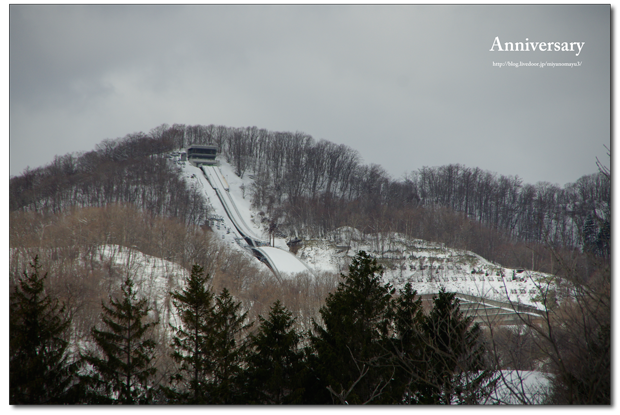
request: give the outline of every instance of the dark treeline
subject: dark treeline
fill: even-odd
[[[273,132],[255,127],[239,128],[176,125],[169,128],[161,126],[162,136],[175,136],[175,147],[182,147],[192,143],[215,143],[227,161],[233,165],[238,175],[253,174],[252,199],[255,207],[265,210],[270,221],[278,225],[279,231],[291,236],[320,237],[341,226],[353,226],[367,233],[396,231],[415,237],[474,251],[490,259],[512,266],[530,266],[531,250],[544,251],[543,246],[573,250],[591,251],[609,257],[610,247],[611,189],[609,175],[598,173],[586,176],[562,188],[548,183],[524,184],[520,178],[502,175],[460,165],[421,168],[400,180],[394,180],[378,165],[363,165],[356,150],[324,140],[317,141],[305,133]],[[537,268],[552,271],[541,262]]]
[[[251,323],[241,304],[225,289],[215,292],[203,268],[196,264],[180,289],[171,293],[179,317],[171,327],[167,352],[175,363],[161,373],[155,363],[160,358],[152,332],[160,323],[152,314],[149,299],[139,295],[131,278],[127,277],[119,292],[101,304],[101,320],[91,328],[91,340],[78,345],[70,343],[71,318],[64,305],[45,291],[47,277],[35,257],[30,270],[19,278],[11,296],[10,377],[10,404],[409,404],[475,404],[489,402],[498,378],[480,328],[459,311],[459,301],[451,294],[441,291],[427,310],[409,284],[396,295],[392,286],[381,282],[382,267],[364,252],[359,252],[335,291],[329,295],[320,312],[322,319],[306,332],[295,328],[296,317],[279,301],[273,302],[268,314]]]
[[[254,180],[253,188],[249,189],[254,206],[264,211],[272,229],[289,236],[320,237],[341,226],[353,226],[366,233],[400,232],[412,237],[445,243],[450,246],[470,250],[507,266],[528,267],[532,264],[530,252],[549,247],[592,252],[609,258],[610,248],[610,176],[600,173],[586,176],[562,188],[548,183],[524,184],[519,177],[505,176],[456,164],[438,167],[423,167],[399,180],[393,180],[380,165],[363,165],[356,150],[324,140],[317,141],[305,133],[274,132],[254,127],[164,125],[145,133],[133,134],[117,140],[105,140],[93,151],[82,155],[57,157],[48,167],[28,171],[10,181],[10,210],[58,211],[68,205],[99,206],[112,202],[129,202],[158,214],[181,217],[185,222],[201,223],[205,216],[204,203],[197,194],[181,185],[174,167],[164,159],[163,153],[192,144],[216,143],[222,156],[233,166],[240,177],[250,173]],[[550,273],[553,269],[543,261],[534,261],[534,267]]]
[[[161,137],[155,138],[138,132],[117,140],[105,140],[97,146],[96,150],[76,155],[57,156],[52,163],[44,167],[25,171],[22,175],[10,178],[10,211],[22,210],[43,213],[58,213],[73,207],[100,207],[115,203],[130,204],[156,215],[176,218],[188,224],[204,224],[208,211],[204,198],[194,189],[190,189],[181,178],[178,169],[163,154],[172,150],[173,142]]]
[[[274,132],[254,127],[234,128],[210,125],[202,126],[159,126],[154,135],[174,141],[174,147],[181,148],[193,143],[214,143],[241,178],[248,171],[255,179],[252,196],[254,205],[266,209],[272,220],[278,221],[283,230],[309,236],[320,236],[340,226],[356,226],[366,232],[397,231],[420,237],[429,232],[405,219],[417,208],[434,210],[440,207],[462,213],[465,217],[490,229],[500,230],[509,238],[528,243],[545,243],[570,248],[582,247],[584,230],[590,221],[596,228],[592,232],[601,234],[599,250],[608,253],[611,189],[608,177],[599,173],[583,177],[576,182],[562,188],[548,183],[524,184],[520,178],[500,175],[479,169],[456,165],[425,167],[411,173],[401,180],[392,180],[381,166],[362,164],[358,152],[344,145],[338,145],[325,140],[316,140],[304,133]]]
[[[610,404],[611,301],[608,271],[598,274],[585,285],[576,284],[575,298],[562,304],[545,298],[546,316],[541,320],[525,318],[519,328],[496,326],[487,322],[483,329],[462,313],[455,295],[442,290],[429,302],[424,303],[409,283],[397,292],[382,280],[382,268],[365,252],[358,252],[335,290],[328,295],[318,317],[309,329],[300,329],[295,323],[299,317],[276,299],[267,311],[251,320],[243,303],[224,288],[218,290],[202,266],[196,265],[180,286],[169,293],[178,317],[171,322],[166,336],[156,335],[163,322],[153,310],[152,301],[137,289],[128,275],[119,289],[99,304],[100,318],[90,326],[89,338],[75,337],[72,307],[47,290],[48,276],[35,257],[29,270],[15,279],[10,298],[10,404],[411,404],[465,404],[498,403],[544,404]],[[549,388],[531,389],[525,373],[512,370],[542,370],[548,374]],[[510,389],[509,397],[497,390],[504,385]],[[510,373],[518,375],[504,384]]]
[[[422,238],[426,231],[406,219],[419,208],[434,210],[443,208],[462,213],[465,218],[505,234],[507,238],[529,243],[545,243],[568,248],[583,247],[583,229],[590,220],[595,224],[597,235],[601,233],[600,249],[608,254],[610,211],[610,182],[604,174],[587,175],[563,188],[548,183],[524,184],[519,177],[505,176],[456,164],[438,167],[424,167],[399,180],[392,180],[381,166],[362,164],[355,150],[323,140],[317,142],[311,136],[301,133],[271,132],[254,128],[221,130],[209,126],[191,138],[196,141],[217,142],[239,176],[250,170],[255,178],[253,201],[257,207],[266,207],[271,216],[282,223],[282,228],[310,236],[320,236],[340,226],[355,226],[366,232],[397,231]]]

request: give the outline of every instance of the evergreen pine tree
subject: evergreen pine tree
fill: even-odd
[[[118,299],[110,298],[110,306],[103,305],[102,320],[107,330],[92,329],[92,335],[101,353],[97,354],[92,352],[86,355],[84,360],[92,366],[93,373],[83,378],[90,388],[88,403],[104,404],[145,404],[150,403],[154,391],[150,381],[157,371],[152,364],[154,356],[155,341],[145,336],[158,322],[144,322],[150,310],[146,299],[138,299],[132,280],[128,277],[122,285],[122,297]]]
[[[394,333],[391,343],[391,351],[396,372],[392,382],[393,403],[406,404],[417,404],[416,396],[421,388],[426,386],[425,382],[421,381],[426,376],[426,359],[423,352],[424,348],[424,342],[422,336],[422,324],[424,317],[421,300],[408,282],[399,292],[399,296],[395,300]]]
[[[210,276],[204,274],[204,268],[198,265],[194,265],[191,274],[186,280],[185,287],[182,291],[172,293],[172,298],[182,324],[179,328],[173,327],[176,333],[172,345],[174,349],[173,358],[179,365],[179,373],[175,374],[172,380],[177,386],[174,390],[170,389],[168,394],[172,403],[204,404],[208,403],[207,388],[207,382],[213,368],[211,353],[209,346],[213,332],[213,295],[208,286]]]
[[[222,292],[216,297],[212,323],[212,334],[209,340],[209,346],[212,362],[212,374],[208,389],[211,404],[231,404],[238,403],[240,393],[239,378],[241,373],[247,347],[243,340],[243,334],[252,324],[246,324],[247,312],[241,312],[241,302],[235,302],[229,291],[225,287]]]
[[[74,403],[75,398],[78,363],[72,362],[68,354],[68,342],[66,337],[71,321],[67,315],[65,307],[45,293],[46,273],[40,277],[41,267],[36,256],[31,264],[32,271],[29,275],[25,270],[10,297],[10,405],[25,404],[29,405]]]
[[[300,404],[303,396],[303,380],[305,372],[304,363],[304,354],[300,347],[301,337],[293,327],[295,320],[290,312],[277,300],[271,308],[268,319],[259,316],[260,326],[256,334],[250,335],[249,354],[247,358],[247,368],[244,374],[245,379],[244,386],[247,402],[255,404]]]
[[[495,373],[487,367],[485,360],[486,350],[481,338],[481,331],[477,323],[472,325],[473,318],[464,316],[459,307],[459,302],[454,293],[447,293],[442,289],[434,299],[434,305],[429,315],[425,317],[422,326],[424,337],[424,353],[428,363],[425,369],[426,374],[423,378],[423,384],[419,389],[417,395],[418,402],[424,404],[476,404],[480,402],[491,393],[495,383]]]
[[[347,277],[341,274],[344,281],[340,283],[336,291],[329,294],[325,304],[320,310],[324,326],[314,323],[314,334],[310,336],[315,353],[310,364],[323,387],[312,386],[315,392],[314,403],[326,404],[331,402],[352,404],[369,403],[384,403],[388,395],[381,395],[390,382],[394,373],[393,368],[389,363],[389,353],[386,341],[392,321],[392,302],[391,297],[394,291],[389,284],[382,284],[381,280],[383,269],[367,253],[360,251],[352,261]]]

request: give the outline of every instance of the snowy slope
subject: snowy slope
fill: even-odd
[[[187,270],[175,263],[156,257],[145,254],[137,250],[116,245],[102,245],[97,248],[98,259],[101,263],[112,265],[125,272],[117,282],[119,286],[126,277],[131,277],[137,289],[142,297],[148,298],[153,309],[159,313],[159,321],[166,327],[171,323],[177,325],[176,312],[169,299],[169,292],[181,289],[184,280],[189,274]]]
[[[228,163],[220,161],[220,165],[215,167],[206,167],[208,175],[221,174],[228,186],[228,190],[222,189],[219,182],[215,183],[219,188],[238,225],[243,225],[241,231],[250,236],[255,240],[259,238],[266,241],[270,238],[264,228],[257,223],[256,216],[252,210],[249,195],[245,194],[243,188],[247,191],[251,190],[252,180],[248,177],[242,179],[235,175],[233,169]],[[182,168],[184,177],[190,184],[201,191],[215,213],[210,219],[211,228],[225,243],[230,244],[247,255],[251,255],[245,240],[230,218],[220,199],[201,169],[185,162],[177,161]],[[276,270],[278,277],[290,277],[299,273],[312,271],[297,258],[288,252],[288,247],[285,240],[281,238],[275,238],[274,247],[265,247],[259,251],[268,257],[268,261]]]
[[[257,235],[253,227],[248,225],[246,220],[248,211],[242,207],[240,211],[238,207],[235,199],[229,190],[229,186],[218,166],[205,166],[201,168],[207,179],[216,192],[221,205],[225,210],[229,218],[235,226],[239,233],[253,246],[263,246],[269,244],[266,239]]]
[[[501,301],[507,301],[541,307],[536,300],[541,288],[546,288],[549,283],[560,293],[561,289],[551,275],[531,271],[510,269],[486,260],[473,252],[449,248],[444,245],[405,237],[397,233],[365,235],[353,228],[343,227],[333,232],[325,240],[306,240],[296,256],[300,263],[292,262],[289,254],[269,250],[282,263],[281,268],[301,273],[303,265],[316,272],[346,272],[351,259],[357,251],[363,250],[374,256],[385,269],[384,280],[399,290],[409,281],[420,295],[436,293],[442,288],[448,291],[479,296]],[[241,251],[248,252],[243,241],[218,201],[217,196],[200,170],[186,162],[177,161],[182,167],[186,179],[192,184],[203,190],[204,194],[216,213],[217,220],[212,227],[224,242],[235,245]],[[232,167],[221,159],[219,169],[229,185],[229,192],[245,222],[251,227],[255,234],[268,239],[265,229],[260,223],[258,214],[252,210],[250,191],[253,181],[247,174],[243,179],[236,176]],[[287,252],[286,240],[276,237],[275,246]]]
[[[209,218],[210,226],[217,235],[219,240],[239,251],[251,256],[251,254],[244,248],[246,244],[241,235],[239,234],[220,203],[217,195],[200,169],[186,162],[178,162],[182,169],[184,179],[192,186],[202,193],[213,211],[213,215]],[[235,203],[239,202],[239,209],[245,220],[249,211],[249,200],[246,204],[237,200],[236,196],[232,194],[230,196],[235,198]],[[262,234],[262,230],[255,225],[251,219],[245,221],[255,232],[258,236]]]
[[[354,230],[358,237],[342,239],[343,228],[332,233],[329,240],[307,241],[302,249],[298,252],[298,256],[313,269],[337,272],[346,272],[351,259],[357,251],[363,250],[377,258],[378,263],[385,267],[384,280],[399,290],[409,281],[419,294],[435,294],[443,287],[447,291],[479,296],[500,301],[507,301],[540,307],[541,303],[534,301],[541,287],[545,287],[554,277],[543,273],[506,268],[486,260],[473,252],[449,248],[441,244],[407,238],[395,233],[383,235],[362,235]]]
[[[259,250],[269,256],[270,260],[274,261],[281,277],[285,277],[287,275],[292,275],[300,273],[311,272],[311,271],[307,266],[291,253],[281,249],[273,247],[261,247]]]

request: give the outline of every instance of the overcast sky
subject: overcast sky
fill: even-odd
[[[275,131],[299,131],[359,150],[363,162],[380,164],[395,178],[422,167],[456,163],[523,178],[526,183],[545,181],[562,185],[596,171],[596,157],[609,164],[604,145],[610,147],[610,6],[30,6],[14,5],[10,9],[10,176],[51,162],[55,155],[92,150],[101,140],[149,130],[164,123],[211,124],[235,127],[255,126]],[[495,38],[510,42],[585,42],[581,52],[490,52]],[[582,62],[580,67],[493,67],[493,62]]]

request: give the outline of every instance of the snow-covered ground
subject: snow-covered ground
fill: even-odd
[[[251,255],[245,248],[246,244],[242,237],[238,232],[221,204],[215,191],[211,186],[200,168],[198,168],[186,162],[179,162],[183,172],[183,176],[190,185],[195,187],[198,191],[202,192],[207,202],[212,208],[213,214],[209,219],[210,225],[214,232],[218,235],[218,239],[224,243],[231,246],[241,252]],[[254,224],[252,218],[247,216],[251,213],[249,207],[250,201],[242,198],[238,198],[234,191],[231,191],[231,195],[238,207],[241,214],[248,225],[254,230],[257,235],[262,235],[262,229]],[[223,170],[224,176],[228,181],[227,175]],[[232,180],[237,186],[237,181]]]
[[[487,260],[472,252],[449,248],[442,244],[408,238],[396,233],[363,235],[356,228],[344,227],[333,232],[324,240],[306,240],[296,255],[297,261],[292,261],[284,238],[275,238],[274,246],[286,252],[269,249],[270,253],[284,272],[301,272],[306,267],[314,272],[346,272],[351,259],[357,251],[363,250],[374,256],[385,269],[384,280],[398,289],[410,282],[420,295],[436,293],[443,287],[447,291],[473,295],[492,299],[542,307],[539,301],[541,288],[546,289],[548,284],[556,285],[553,276],[537,272],[507,268]],[[215,212],[211,227],[221,240],[250,255],[245,243],[228,217],[217,196],[200,169],[186,162],[176,161],[181,165],[186,179],[202,191]],[[257,212],[253,211],[251,203],[252,180],[248,174],[241,178],[236,175],[232,166],[220,159],[219,169],[229,186],[229,193],[246,223],[256,235],[268,240],[269,238]]]
[[[395,233],[383,235],[361,235],[357,230],[341,229],[331,234],[329,240],[315,240],[307,241],[297,254],[301,260],[316,270],[326,270],[336,272],[346,272],[351,259],[359,250],[363,250],[377,258],[378,263],[385,267],[384,280],[399,289],[409,282],[419,294],[429,294],[436,293],[443,287],[446,291],[474,295],[500,301],[507,301],[540,307],[540,303],[534,300],[540,296],[540,288],[546,288],[549,283],[553,283],[553,277],[543,273],[506,268],[486,260],[473,252],[449,248],[444,245],[421,240],[412,240]],[[350,239],[342,234],[352,232],[357,235]]]
[[[202,192],[215,213],[210,219],[210,224],[213,230],[224,243],[229,244],[249,255],[247,244],[229,217],[216,192],[212,187],[200,168],[194,166],[187,162],[176,161],[182,168],[185,179],[192,185]],[[239,214],[251,232],[264,240],[269,240],[269,236],[265,231],[264,227],[260,224],[259,215],[252,211],[249,193],[253,181],[247,176],[242,179],[235,174],[233,168],[226,162],[220,160],[220,165],[214,169],[219,170],[226,181],[229,189],[227,192],[235,205]],[[297,258],[290,253],[285,239],[276,237],[272,247],[264,247],[264,253],[268,255],[281,276],[291,276],[298,273],[312,271]]]
[[[103,245],[98,247],[98,258],[101,263],[107,263],[126,273],[120,276],[122,280],[118,281],[119,286],[127,276],[131,277],[141,297],[148,298],[153,309],[159,313],[159,318],[168,328],[168,323],[178,324],[175,311],[169,300],[169,293],[183,288],[182,283],[189,274],[187,270],[175,263],[156,257],[145,254],[137,250],[116,245]]]
[[[225,210],[229,218],[235,226],[236,230],[247,239],[251,240],[253,246],[256,245],[264,246],[268,244],[267,239],[257,235],[253,226],[249,226],[246,220],[247,212],[242,206],[241,212],[237,207],[236,199],[230,194],[229,187],[220,169],[216,166],[204,166],[202,169],[209,182],[216,192],[221,205]]]
[[[260,251],[266,254],[275,264],[281,277],[285,277],[301,273],[312,272],[307,266],[291,253],[275,247],[261,247]]]
[[[529,404],[535,405],[544,404],[544,399],[549,390],[550,384],[546,374],[536,371],[522,371],[512,370],[510,371],[501,371],[501,376],[498,382],[497,387],[491,397],[490,404],[520,405]]]

